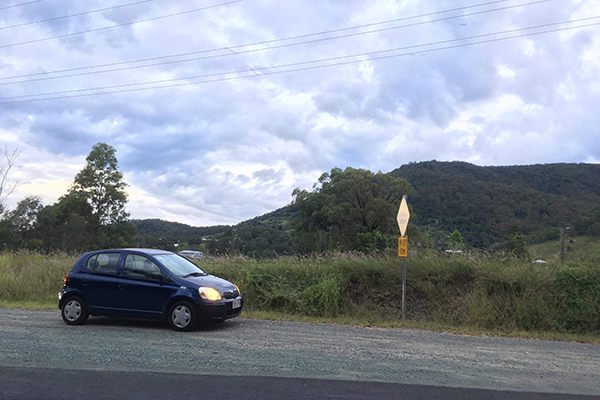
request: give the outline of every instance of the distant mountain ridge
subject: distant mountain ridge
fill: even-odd
[[[158,219],[134,219],[130,221],[136,225],[139,233],[145,235],[154,235],[171,239],[175,242],[183,241],[187,242],[194,239],[201,237],[217,235],[225,232],[233,228],[243,227],[261,224],[265,224],[272,227],[274,226],[281,227],[287,230],[291,229],[291,221],[299,214],[295,207],[288,205],[260,216],[244,221],[232,226],[228,225],[220,225],[204,227],[191,226],[186,224]]]
[[[196,227],[181,223],[162,220],[160,219],[134,219],[130,221],[137,226],[138,232],[143,235],[155,235],[158,237],[163,237],[168,238],[175,242],[182,241],[188,241],[195,237],[200,237],[210,235],[218,234],[226,231],[231,226],[225,225],[221,225],[206,227]]]
[[[415,224],[445,231],[459,230],[469,244],[479,247],[488,247],[507,231],[510,226],[516,224],[525,234],[575,224],[581,214],[594,209],[600,202],[600,164],[553,164],[520,166],[482,167],[464,162],[447,162],[429,161],[404,165],[390,172],[392,176],[406,179],[415,188],[415,195],[408,199],[416,215]]]
[[[600,164],[570,163],[539,164],[522,166],[478,166],[464,162],[441,162],[433,161],[406,164],[390,172],[394,176],[399,176],[411,178],[410,183],[415,187],[423,178],[444,175],[462,176],[470,179],[486,181],[494,181],[498,183],[513,184],[531,188],[543,192],[571,197],[600,198]]]
[[[437,231],[444,235],[458,229],[469,246],[488,247],[500,240],[512,225],[517,225],[523,232],[542,241],[556,237],[559,227],[572,226],[578,229],[580,234],[600,228],[600,164],[571,164],[565,163],[518,166],[495,166],[483,167],[464,162],[450,162],[429,161],[406,164],[390,172],[391,176],[405,178],[415,188],[415,194],[407,199],[412,209],[411,222],[432,235]],[[231,229],[260,225],[287,231],[293,228],[293,219],[298,217],[298,212],[292,204],[266,214],[241,222],[234,226],[193,227],[188,225],[160,220],[133,220],[141,234],[166,236],[178,241],[185,241],[196,236],[218,235]]]

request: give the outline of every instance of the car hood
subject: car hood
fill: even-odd
[[[215,276],[209,275],[203,276],[192,276],[185,278],[177,278],[181,281],[186,283],[186,284],[195,286],[196,288],[203,287],[211,287],[221,292],[235,289],[235,286],[230,282],[224,279]]]

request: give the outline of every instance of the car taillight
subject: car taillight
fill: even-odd
[[[63,281],[63,285],[67,285],[66,284],[69,274],[66,274]]]

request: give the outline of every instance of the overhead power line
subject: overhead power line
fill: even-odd
[[[209,52],[220,51],[248,46],[268,44],[277,42],[303,38],[332,33],[374,26],[384,24],[425,17],[473,8],[505,2],[510,0],[496,0],[494,1],[468,6],[412,16],[372,23],[324,31],[300,35],[284,38],[270,40],[241,45],[237,45],[215,49],[183,53],[135,60],[103,64],[58,70],[41,72],[5,77],[0,77],[0,80],[17,78],[31,76],[35,76],[58,73],[69,72],[80,70],[89,69],[100,68],[139,62],[154,61],[162,59],[180,57]]]
[[[248,47],[257,46],[326,34],[373,26],[436,14],[445,13],[456,10],[447,10],[438,12],[368,24],[309,34],[241,45],[232,46],[168,56],[150,58],[139,60],[68,69],[58,71],[38,73],[36,75],[60,73],[122,65],[137,62],[143,62],[199,54],[228,51],[227,53],[191,58],[180,60],[166,61],[142,65],[128,66],[97,71],[91,71],[55,76],[36,78],[4,83],[0,83],[0,85],[16,84],[74,77],[136,69],[210,59],[277,49],[338,39],[381,32],[466,17],[505,10],[518,7],[522,7],[547,2],[552,0],[537,0],[532,2],[504,7],[480,11],[459,15],[395,26],[322,38],[308,40],[299,42],[247,50],[239,50]],[[34,75],[33,74],[0,78],[0,80],[13,79]],[[508,1],[501,0],[482,4],[485,5]],[[481,5],[467,6],[471,8],[483,6]],[[462,7],[461,11],[468,7]]]
[[[142,4],[152,2],[155,0],[143,0],[140,1],[109,7],[72,14],[56,17],[40,20],[11,25],[0,27],[0,30],[30,25],[47,22],[70,18],[85,15],[112,10],[115,9]],[[42,1],[44,0],[37,0]]]
[[[45,0],[33,0],[35,1],[31,1],[17,4],[9,6],[0,7],[0,11],[3,10],[18,7],[32,4],[37,3],[44,1]]]
[[[58,39],[89,33],[103,31],[120,27],[127,26],[167,18],[183,15],[229,5],[241,2],[245,0],[235,0],[225,3],[203,7],[170,14],[158,16],[150,18],[113,25],[106,27],[92,29],[76,32],[60,35],[37,39],[3,45],[0,45],[0,49],[9,47],[29,44]]]
[[[65,99],[81,97],[123,93],[178,87],[233,80],[273,75],[354,64],[366,61],[375,61],[419,54],[502,41],[551,33],[586,28],[600,25],[600,22],[568,27],[543,30],[505,37],[487,39],[478,41],[420,50],[413,50],[422,47],[437,46],[460,41],[478,39],[491,36],[514,33],[520,31],[537,29],[571,23],[600,19],[600,15],[576,20],[552,23],[485,34],[396,48],[365,53],[343,56],[265,67],[258,67],[242,70],[194,76],[190,77],[148,82],[127,84],[103,87],[17,96],[0,98],[2,100],[40,96],[55,96],[51,97],[16,101],[0,102],[0,105],[4,105],[40,101]],[[206,79],[200,81],[136,88],[91,93],[75,94],[67,96],[56,96],[60,94],[75,93],[84,91],[101,90],[146,85],[152,85],[190,79]],[[360,57],[371,57],[368,59],[341,61],[341,60]],[[407,52],[396,54],[385,54],[404,50],[411,50]],[[292,68],[279,71],[271,71],[284,68]],[[310,65],[318,63],[328,63],[323,65]]]

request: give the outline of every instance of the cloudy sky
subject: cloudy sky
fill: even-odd
[[[200,226],[234,224],[290,204],[294,187],[309,189],[321,174],[337,166],[388,172],[408,162],[461,160],[480,165],[505,165],[565,162],[600,163],[600,22],[600,0],[497,1],[459,0],[422,1],[410,0],[103,0],[1,0],[0,5],[0,146],[21,152],[11,176],[21,184],[8,200],[9,207],[28,195],[39,195],[45,204],[53,204],[67,189],[95,143],[104,142],[116,148],[120,167],[129,185],[129,211],[133,218],[158,218]]]

